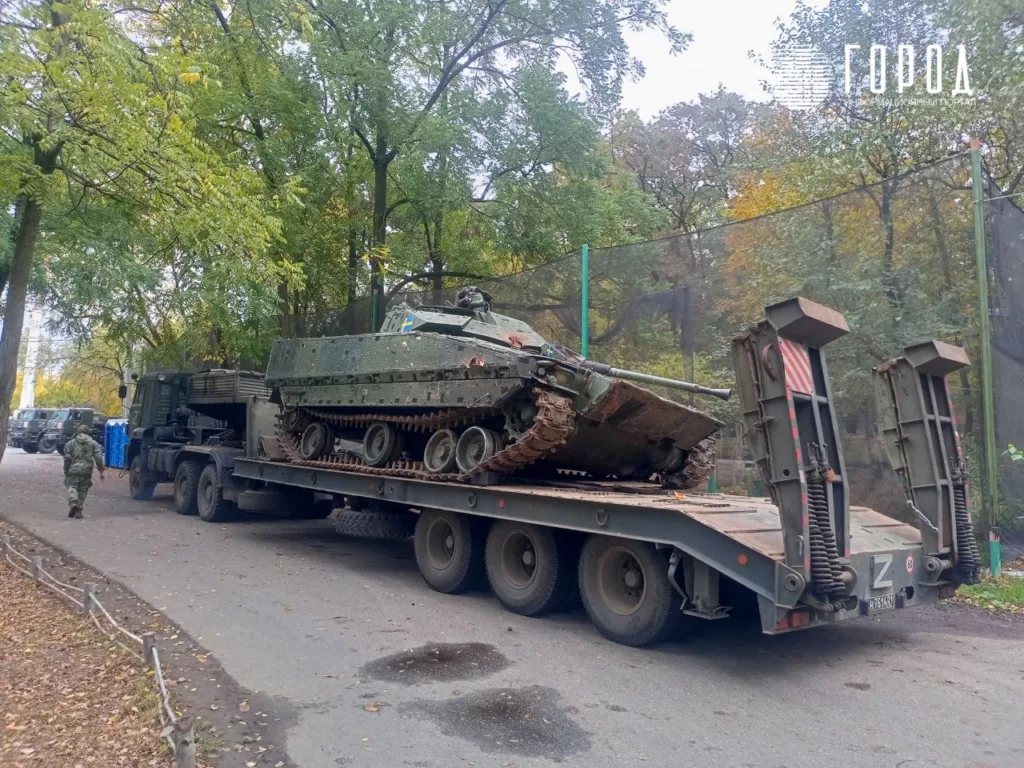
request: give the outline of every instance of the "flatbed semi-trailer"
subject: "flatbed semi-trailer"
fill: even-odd
[[[477,486],[393,477],[383,477],[255,459],[237,459],[234,474],[243,481],[304,488],[321,493],[399,505],[420,514],[445,512],[453,529],[463,517],[485,526],[496,519],[521,526],[530,533],[542,528],[606,540],[606,545],[662,553],[666,569],[661,573],[640,571],[644,588],[676,590],[684,614],[706,619],[727,618],[730,607],[719,602],[719,575],[723,575],[757,595],[763,632],[773,634],[931,602],[952,594],[953,584],[941,579],[923,549],[918,529],[864,507],[852,507],[849,567],[859,575],[838,611],[815,611],[800,601],[807,585],[802,575],[784,563],[783,528],[778,508],[769,499],[719,494],[685,494],[655,489],[640,483],[592,482],[558,486],[522,484]],[[626,597],[616,594],[608,568],[616,564],[596,557],[594,574],[578,572],[581,587],[596,583],[594,594],[584,596],[591,616],[603,601],[626,616],[632,607]],[[429,557],[430,541],[418,542],[417,555],[425,548]],[[416,535],[426,537],[426,526],[416,525]],[[456,553],[438,551],[433,557],[456,557]]]
[[[732,339],[737,382],[747,441],[771,498],[680,492],[649,482],[597,479],[584,473],[564,472],[539,479],[493,476],[441,481],[409,465],[395,470],[361,464],[339,454],[307,461],[284,450],[274,424],[276,408],[254,382],[232,372],[156,377],[136,393],[132,439],[126,450],[135,498],[148,498],[155,483],[175,481],[175,510],[213,522],[229,520],[235,508],[313,518],[335,513],[335,528],[348,535],[413,537],[417,566],[430,588],[454,594],[487,581],[504,608],[531,617],[557,609],[578,593],[593,623],[608,639],[639,646],[667,636],[682,619],[726,619],[747,592],[756,596],[763,632],[777,634],[928,603],[951,595],[958,584],[977,578],[977,557],[960,446],[945,376],[967,363],[962,350],[933,342],[908,348],[904,356],[882,364],[875,372],[886,444],[917,526],[851,504],[823,346],[849,331],[841,314],[799,298],[768,307],[764,318]],[[204,415],[221,421],[206,423],[195,418]]]

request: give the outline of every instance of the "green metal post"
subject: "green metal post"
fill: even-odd
[[[589,347],[589,244],[582,244],[581,280],[581,353],[584,357],[588,357]]]
[[[993,577],[999,577],[1001,574],[1001,532],[999,528],[991,527],[989,536],[990,572]]]
[[[978,294],[981,355],[981,373],[984,449],[983,453],[986,483],[985,523],[990,527],[994,525],[998,510],[998,453],[996,443],[989,301],[989,285],[987,264],[983,199],[983,182],[980,143],[977,139],[972,139],[971,147],[972,184]]]

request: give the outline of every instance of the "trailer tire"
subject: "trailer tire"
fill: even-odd
[[[56,450],[57,446],[56,440],[52,438],[41,438],[38,444],[38,451],[43,454],[51,454]]]
[[[142,473],[143,469],[141,456],[137,455],[131,461],[129,472],[129,488],[131,497],[136,500],[151,500],[154,493],[156,484],[152,482],[142,480]]]
[[[482,528],[469,516],[444,510],[423,509],[416,522],[414,545],[416,561],[422,576],[429,586],[439,592],[453,594],[472,588],[480,583],[484,574],[484,539]]]
[[[339,535],[356,538],[387,540],[401,540],[413,535],[416,524],[415,516],[405,508],[390,509],[372,504],[367,509],[340,509],[334,523],[335,530]]]
[[[588,537],[580,553],[579,566],[580,591],[586,612],[597,629],[606,638],[625,645],[639,647],[665,639],[677,626],[682,616],[680,596],[669,581],[667,556],[649,543],[594,534]]]
[[[261,512],[265,513],[284,512],[286,508],[297,501],[296,494],[274,489],[264,489],[256,490],[250,489],[240,492],[236,503],[240,510],[250,512]]]
[[[34,454],[38,452],[38,445],[25,442],[22,445],[22,449],[25,453]]]
[[[233,511],[233,505],[223,497],[222,491],[219,486],[217,469],[214,464],[209,464],[201,471],[197,487],[197,498],[198,514],[201,519],[207,522],[223,522],[229,519]]]
[[[186,460],[180,463],[175,473],[174,484],[174,503],[175,511],[180,515],[190,516],[198,514],[198,506],[197,491],[199,477],[203,467],[198,461]]]
[[[571,590],[575,582],[575,569],[570,552],[561,546],[555,531],[543,526],[500,520],[492,524],[486,540],[485,553],[486,571],[492,591],[507,610],[524,616],[538,616],[556,609],[565,601],[567,592]]]

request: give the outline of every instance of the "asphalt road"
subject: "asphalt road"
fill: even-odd
[[[749,626],[720,622],[685,640],[646,650],[626,649],[603,640],[579,612],[540,620],[509,615],[490,595],[446,596],[431,592],[417,575],[410,542],[379,544],[339,538],[327,522],[248,521],[214,525],[173,514],[167,485],[152,503],[131,502],[124,478],[93,486],[82,521],[66,519],[58,456],[31,456],[9,449],[0,468],[0,514],[111,576],[159,609],[213,653],[239,684],[289,701],[297,719],[287,735],[286,752],[302,768],[349,766],[568,766],[806,767],[984,768],[1024,765],[1024,622],[952,605],[927,607],[791,635],[764,637]]]

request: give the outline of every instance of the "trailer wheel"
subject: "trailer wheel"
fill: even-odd
[[[334,522],[335,530],[339,535],[356,538],[387,540],[401,540],[413,535],[417,518],[406,508],[397,506],[392,508],[378,503],[371,503],[366,509],[340,509]]]
[[[57,446],[55,438],[47,438],[45,437],[40,439],[38,446],[38,451],[43,454],[50,454],[54,452]]]
[[[129,487],[131,497],[136,500],[148,500],[152,499],[156,484],[142,479],[143,469],[141,456],[137,455],[131,461],[129,472]]]
[[[575,568],[570,554],[558,542],[555,531],[547,527],[501,520],[492,525],[487,537],[485,551],[486,572],[493,592],[505,608],[515,613],[528,616],[537,616],[557,608],[565,601],[566,593],[571,590],[575,580]]]
[[[229,519],[233,510],[233,505],[224,498],[218,482],[217,469],[214,464],[207,464],[200,474],[197,489],[198,515],[206,522],[222,522]]]
[[[443,510],[425,509],[420,514],[416,523],[414,545],[416,562],[423,577],[430,587],[440,592],[452,594],[464,591],[480,583],[484,570],[484,540],[479,526],[468,516]]]
[[[180,464],[175,474],[174,483],[174,505],[176,513],[189,516],[198,514],[197,490],[199,477],[203,467],[198,461],[186,460]]]
[[[680,597],[669,581],[667,557],[648,543],[599,535],[590,535],[582,548],[579,563],[579,579],[581,596],[587,613],[599,632],[608,639],[630,646],[642,646],[665,638],[677,625],[682,615]]]
[[[22,449],[25,453],[34,454],[38,452],[38,445],[26,442],[22,444]]]

